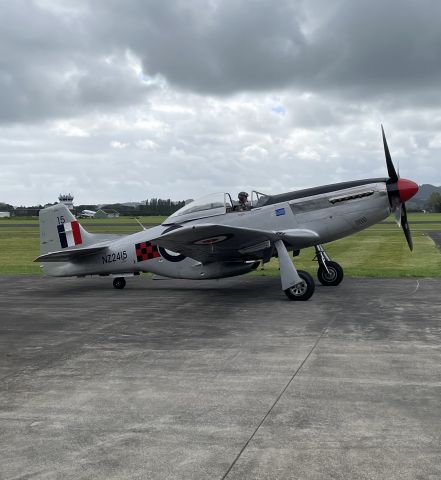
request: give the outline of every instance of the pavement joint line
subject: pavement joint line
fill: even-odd
[[[438,231],[427,231],[427,234],[432,240],[435,244],[438,249],[441,250],[441,233]]]
[[[416,281],[416,285],[415,289],[408,295],[412,295],[416,293],[419,288],[420,284],[419,280]]]
[[[289,380],[277,397],[267,412],[257,426],[251,435],[245,443],[233,461],[228,468],[225,474],[221,478],[221,480],[225,480],[232,470],[242,455],[257,433],[260,428],[264,423],[271,413],[286,391],[292,383],[297,375],[303,367],[307,361],[318,345],[320,341],[327,332],[334,321],[337,315],[334,315],[332,319],[329,322],[324,328],[320,334],[309,352]]]

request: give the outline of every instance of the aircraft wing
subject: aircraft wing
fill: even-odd
[[[66,249],[48,253],[40,256],[33,261],[35,262],[61,262],[74,261],[85,256],[95,254],[104,251],[109,247],[106,245],[102,245],[100,246],[92,246],[80,248],[70,249]]]
[[[275,241],[282,239],[289,247],[300,248],[318,243],[318,234],[312,230],[302,229],[296,229],[281,231],[262,230],[216,224],[198,224],[176,228],[150,241],[159,246],[195,259],[204,263],[226,260],[241,260],[261,258],[262,252],[271,247]]]

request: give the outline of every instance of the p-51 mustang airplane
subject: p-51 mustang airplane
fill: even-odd
[[[313,295],[315,287],[313,278],[306,272],[296,270],[288,252],[292,251],[294,256],[303,248],[315,246],[318,263],[318,280],[325,285],[338,285],[343,278],[343,269],[339,264],[330,260],[322,245],[362,230],[387,218],[394,211],[412,251],[413,246],[404,203],[418,192],[418,185],[412,181],[399,178],[392,162],[384,132],[382,127],[383,141],[389,178],[378,178],[352,181],[275,195],[266,195],[253,191],[249,211],[237,211],[228,193],[214,194],[189,203],[169,217],[161,225],[126,236],[91,234],[80,225],[64,204],[58,204],[40,211],[40,233],[41,255],[34,261],[43,263],[44,274],[61,277],[95,275],[114,276],[113,286],[120,290],[126,285],[125,277],[148,271],[166,277],[193,279],[212,279],[246,274],[277,255],[279,261],[282,288],[290,300],[307,300]]]

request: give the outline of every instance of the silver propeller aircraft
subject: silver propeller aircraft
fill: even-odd
[[[314,280],[307,272],[296,269],[289,252],[295,257],[302,248],[315,247],[318,264],[318,279],[324,285],[337,285],[343,280],[343,269],[338,263],[331,261],[322,245],[360,231],[385,219],[394,211],[411,251],[413,246],[404,203],[418,192],[418,185],[412,181],[400,178],[393,165],[383,128],[382,132],[388,177],[352,181],[274,195],[266,195],[253,190],[248,210],[239,210],[228,193],[209,195],[186,205],[165,220],[161,225],[126,236],[91,234],[82,227],[64,204],[58,204],[40,211],[40,235],[41,255],[34,261],[43,263],[44,274],[61,277],[95,275],[114,277],[113,286],[118,289],[125,288],[125,277],[147,272],[167,277],[191,279],[212,279],[241,275],[256,269],[259,264],[268,262],[272,257],[278,257],[282,288],[290,300],[307,300],[313,295],[315,287]]]

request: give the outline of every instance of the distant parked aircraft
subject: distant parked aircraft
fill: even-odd
[[[96,214],[98,212],[94,211],[85,209],[79,214],[79,218],[93,218]]]

